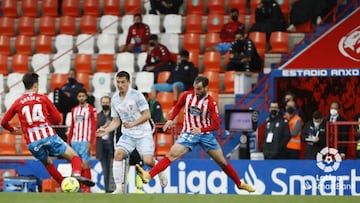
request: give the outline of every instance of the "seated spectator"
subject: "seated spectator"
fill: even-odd
[[[138,53],[146,51],[147,49],[148,44],[150,35],[150,27],[146,24],[142,22],[142,18],[141,14],[135,14],[133,20],[134,20],[134,24],[129,27],[127,36],[126,43],[125,45],[121,45],[119,49],[120,52],[126,51],[131,52]]]
[[[171,58],[171,54],[167,47],[162,44],[159,43],[157,35],[151,35],[149,41],[148,53],[147,55],[146,62],[143,68],[143,71],[154,72],[155,76],[154,82],[156,83],[157,81],[157,77],[159,72],[164,71],[171,71],[174,65],[174,63]]]
[[[232,8],[230,11],[231,21],[228,22],[224,24],[220,32],[221,43],[218,44],[211,48],[210,49],[211,52],[213,50],[218,51],[222,54],[224,54],[228,51],[231,46],[231,45],[235,38],[235,33],[240,30],[243,34],[245,31],[245,25],[241,22],[238,20],[239,14],[239,12],[237,8]]]
[[[249,32],[265,32],[266,34],[266,39],[268,43],[272,32],[277,31],[285,31],[286,29],[286,21],[284,16],[278,3],[274,0],[261,0],[257,6],[257,7],[255,11],[255,24],[250,28]]]
[[[322,20],[322,18],[326,16],[337,4],[337,0],[319,0],[315,1],[311,0],[300,0],[293,3],[290,11],[289,22],[290,26],[286,29],[291,32],[295,32],[296,30],[296,25],[302,24],[308,21],[311,21],[313,25],[320,24]]]
[[[315,160],[318,152],[320,152],[326,145],[326,120],[319,111],[315,111],[312,116],[312,120],[308,121],[305,125],[302,132],[301,136],[303,141],[307,143],[305,152],[304,159],[310,159]]]
[[[260,71],[262,67],[262,61],[259,55],[253,42],[248,38],[246,38],[241,30],[239,30],[235,35],[235,40],[231,45],[230,50],[229,48],[230,55],[230,59],[228,64],[226,70],[245,71]]]
[[[158,14],[157,11],[161,14],[179,14],[179,10],[182,4],[183,4],[183,0],[150,0],[151,9],[148,13],[157,15]]]
[[[152,94],[153,98],[156,98],[156,93],[159,92],[173,92],[174,96],[173,100],[175,105],[179,97],[181,92],[188,90],[192,87],[194,80],[198,74],[198,70],[192,62],[189,62],[189,52],[185,50],[184,50],[180,52],[180,61],[171,71],[171,73],[168,80],[164,83],[158,83],[153,85],[151,89],[152,89]]]

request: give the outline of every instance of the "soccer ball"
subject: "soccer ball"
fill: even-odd
[[[65,192],[74,193],[79,191],[80,185],[77,179],[73,177],[68,177],[64,178],[64,179],[61,184],[61,188],[63,192]]]

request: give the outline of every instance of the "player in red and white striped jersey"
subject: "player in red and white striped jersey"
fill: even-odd
[[[95,133],[97,126],[97,115],[96,108],[88,103],[87,100],[88,97],[85,89],[81,89],[77,91],[77,99],[79,103],[78,105],[72,108],[71,113],[72,116],[70,128],[68,135],[67,141],[74,149],[78,153],[81,158],[83,162],[82,173],[81,171],[82,176],[91,179],[91,172],[90,168],[91,152],[92,144],[95,139]],[[90,192],[90,187],[85,186],[81,184],[81,192]]]
[[[33,155],[36,158],[42,162],[51,176],[60,184],[64,178],[56,168],[49,156],[61,156],[72,163],[73,176],[77,178],[80,182],[92,186],[96,184],[90,180],[80,176],[81,172],[82,162],[80,158],[75,151],[60,138],[50,124],[59,124],[61,120],[60,114],[53,103],[45,96],[37,93],[39,86],[39,76],[35,73],[28,73],[23,76],[23,81],[26,91],[22,96],[15,100],[15,101],[5,114],[0,124],[7,130],[14,134],[24,135],[26,140],[28,149]],[[9,122],[15,115],[17,113],[21,124],[21,129],[10,125]]]
[[[239,189],[243,189],[249,192],[253,192],[256,190],[251,186],[241,181],[237,173],[230,163],[227,162],[224,156],[221,148],[217,140],[216,136],[213,135],[212,131],[217,130],[220,126],[220,121],[218,113],[217,103],[215,101],[207,92],[209,80],[203,76],[198,76],[194,82],[194,90],[186,92],[183,94],[175,106],[169,119],[165,124],[163,128],[164,132],[169,127],[173,125],[173,120],[179,112],[182,107],[185,106],[184,111],[185,116],[184,117],[183,128],[177,140],[165,157],[161,160],[148,172],[143,169],[140,165],[136,165],[137,170],[144,183],[147,183],[156,175],[167,168],[171,163],[173,161],[179,158],[199,144],[209,155],[236,184]]]

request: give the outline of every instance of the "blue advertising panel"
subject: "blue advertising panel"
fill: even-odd
[[[338,154],[331,156],[325,155],[324,159],[314,160],[261,160],[257,161],[253,160],[229,160],[238,173],[242,181],[244,181],[255,186],[256,190],[255,194],[280,195],[360,195],[360,160],[348,160],[342,161]],[[143,186],[144,193],[176,193],[199,194],[248,194],[247,192],[238,190],[232,180],[211,160],[193,160],[180,160],[173,162],[166,172],[168,174],[169,182],[167,187],[162,188],[157,177],[148,184]],[[4,164],[0,163],[0,168],[13,168],[17,170],[19,175],[33,175],[41,179],[50,177],[40,162],[33,160],[28,160],[24,163],[20,164]],[[92,188],[92,192],[99,192],[104,189],[101,165],[98,161],[94,160],[91,162],[92,172],[92,179],[98,184]],[[136,173],[134,167],[130,167],[128,178],[128,191],[131,193],[136,191],[135,180]],[[64,161],[55,160],[55,165],[64,164],[69,164]]]

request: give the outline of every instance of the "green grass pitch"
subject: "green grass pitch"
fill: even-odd
[[[122,195],[120,194],[116,195],[110,194],[94,194],[72,193],[0,193],[0,202],[15,203],[66,203],[113,203],[125,202],[144,203],[230,203],[234,202],[239,203],[283,203],[287,202],[292,203],[331,203],[352,203],[359,202],[359,197],[349,196],[344,197],[336,196],[282,196],[260,195],[228,195],[224,194],[220,195],[208,195],[186,194],[126,194]]]

